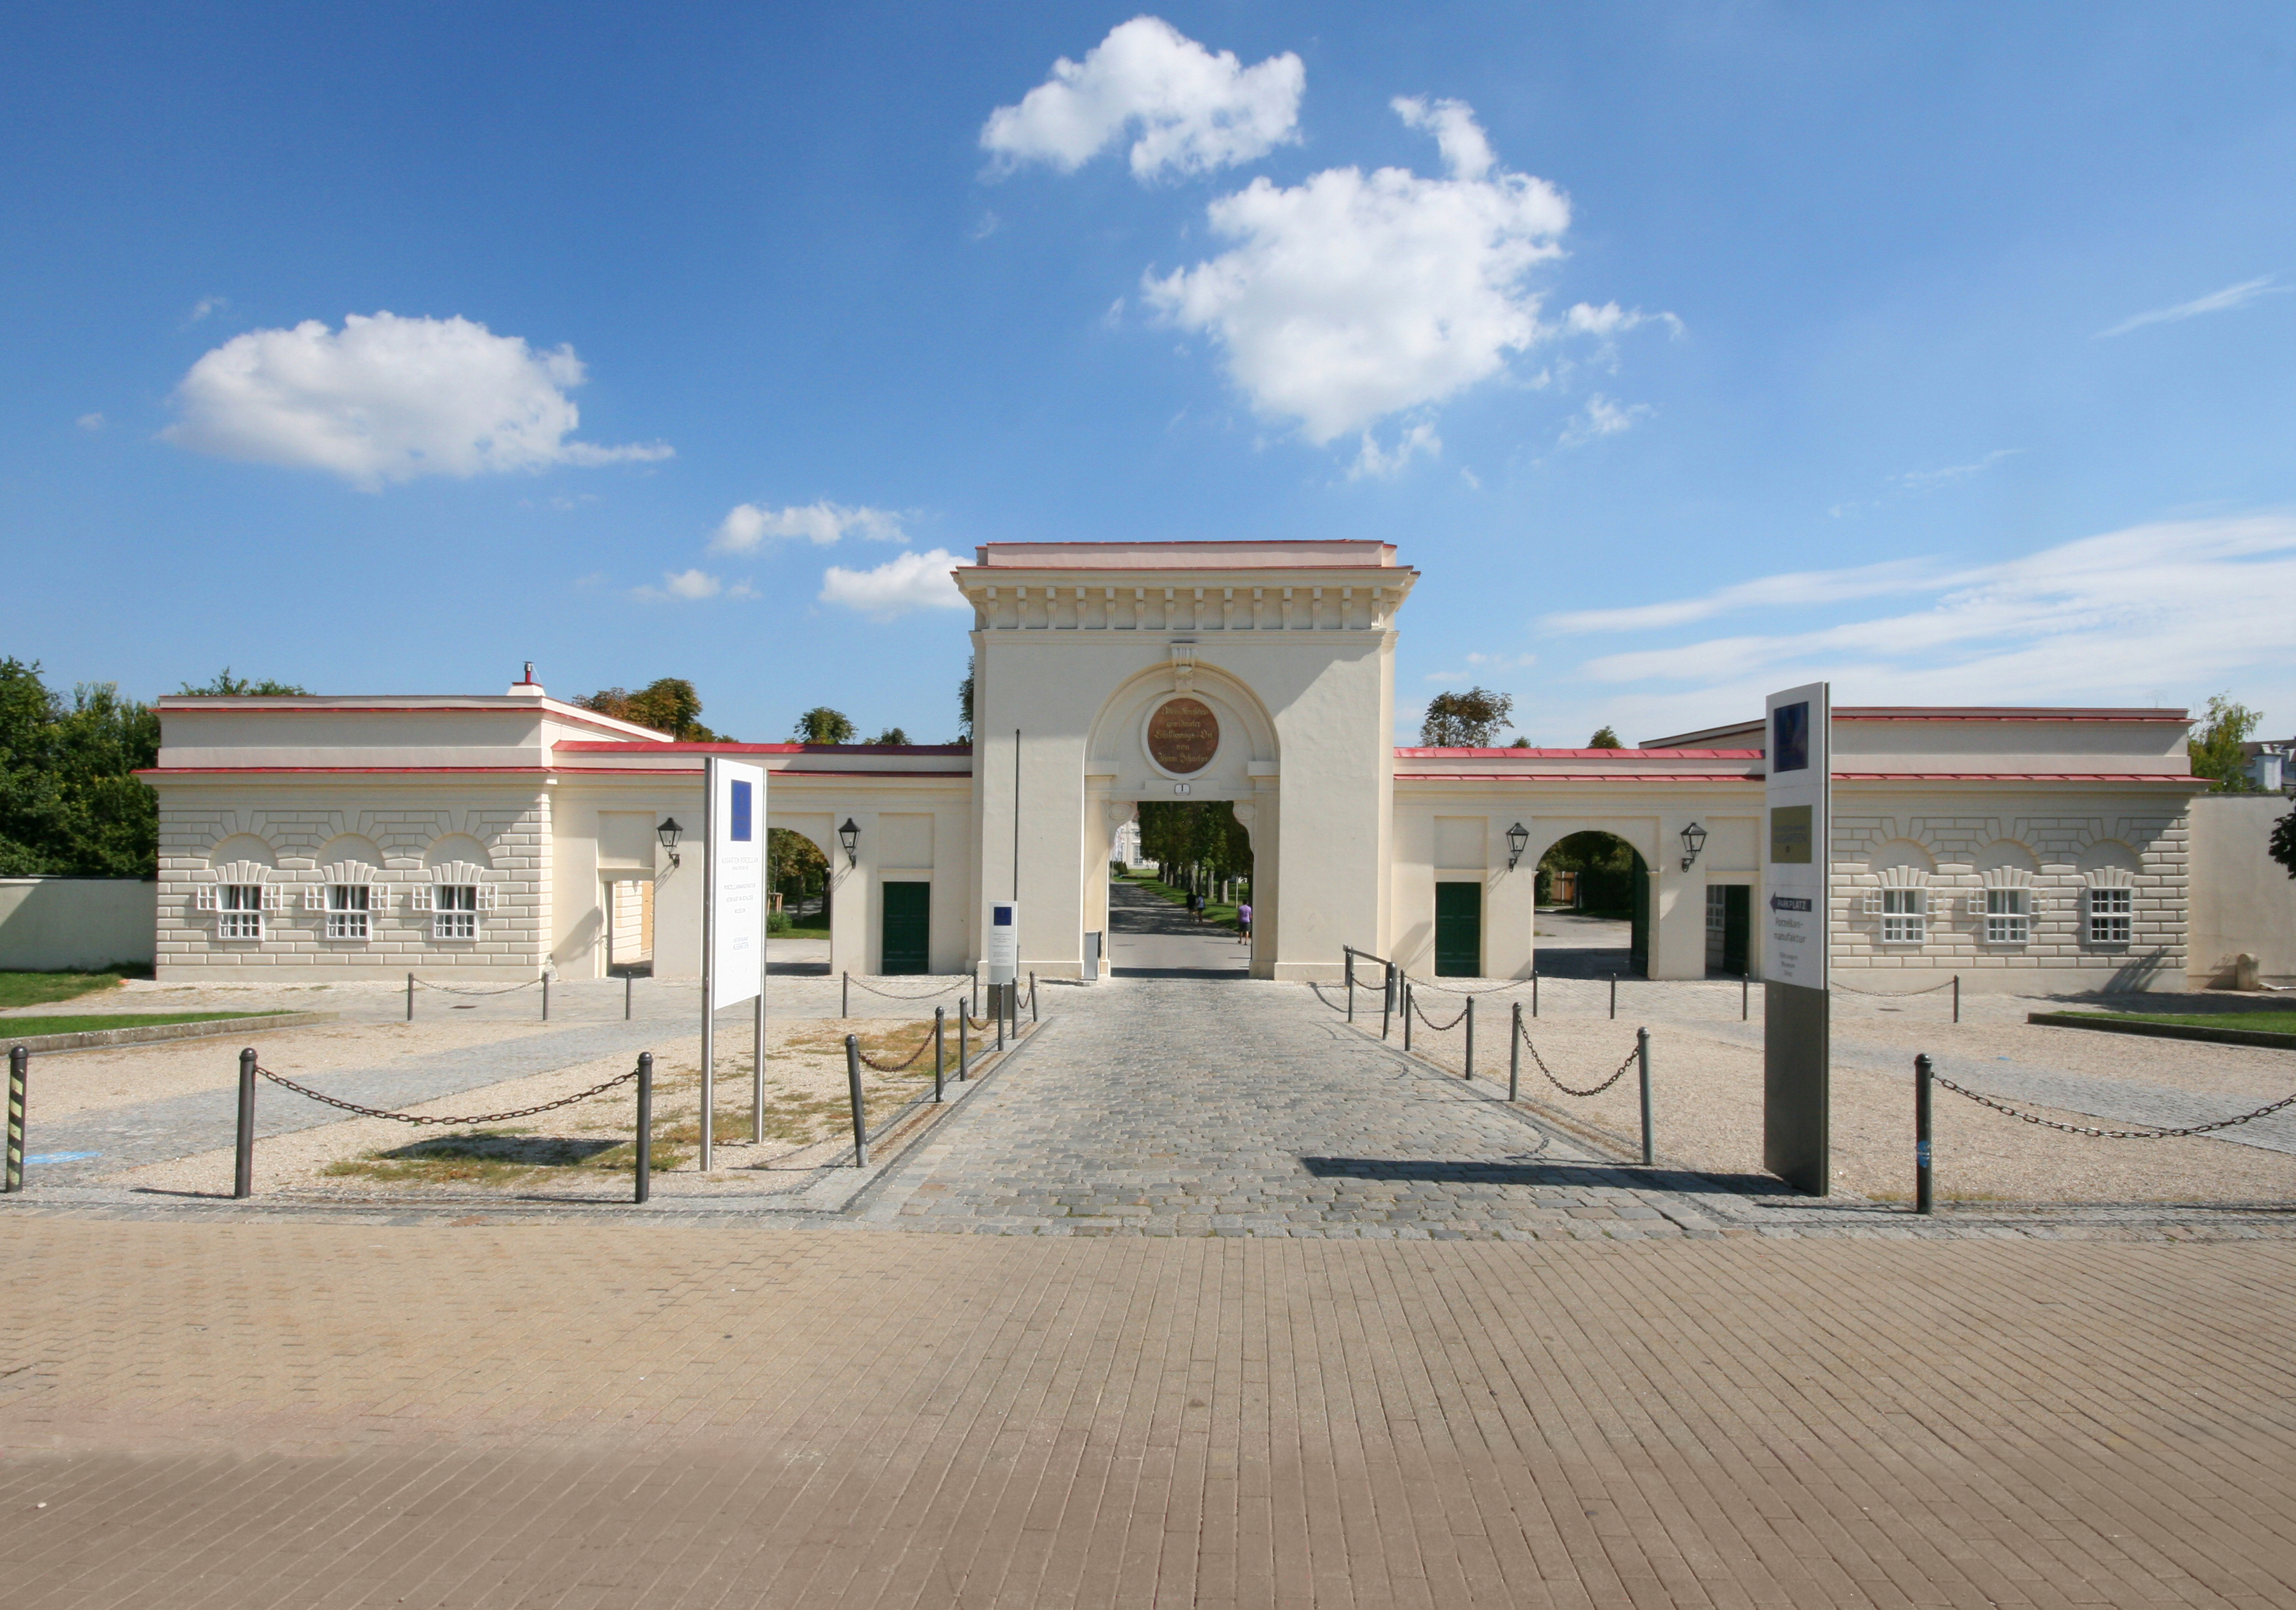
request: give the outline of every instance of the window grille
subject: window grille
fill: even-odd
[[[433,916],[432,938],[439,940],[475,940],[478,932],[479,887],[472,885],[436,885],[430,890]]]
[[[217,937],[221,940],[260,941],[263,936],[264,886],[250,884],[230,884],[218,886]]]
[[[365,941],[371,937],[371,907],[369,886],[364,884],[339,885],[327,886],[326,936],[329,940],[349,941]]]
[[[2126,945],[2132,941],[2133,889],[2127,887],[2099,887],[2089,890],[2088,936],[2090,944],[2103,945]]]
[[[2021,945],[2029,943],[2030,936],[2030,908],[2028,890],[2021,888],[1995,888],[1985,891],[1985,940],[1988,944]]]
[[[1926,892],[1920,888],[1896,888],[1881,890],[1882,942],[1886,944],[1920,944],[1926,942]]]

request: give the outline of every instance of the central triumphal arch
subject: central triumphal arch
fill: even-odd
[[[1393,832],[1395,615],[1418,577],[1382,542],[1308,541],[1163,543],[988,543],[955,578],[975,612],[974,912],[1016,893],[1022,911],[1021,965],[1054,977],[1079,970],[1084,934],[1107,929],[1107,868],[1116,831],[1141,800],[1230,800],[1253,843],[1255,919],[1250,971],[1263,978],[1328,977],[1342,945],[1387,933]]]

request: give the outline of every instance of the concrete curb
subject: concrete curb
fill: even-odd
[[[30,1036],[13,1040],[5,1038],[6,1018],[0,1018],[0,1047],[20,1045],[34,1052],[66,1050],[219,1036],[234,1036],[257,1029],[293,1027],[340,1021],[339,1012],[312,1012],[210,1019],[175,1024],[137,1026],[118,1029]]]
[[[2036,1012],[2028,1014],[2029,1024],[2076,1028],[2126,1034],[2296,1050],[2296,1034],[2146,1022],[2138,1020],[2108,1017],[2099,1014]]]

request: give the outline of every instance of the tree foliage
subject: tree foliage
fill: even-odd
[[[885,729],[875,738],[870,740],[873,745],[882,746],[907,746],[911,741],[904,729],[898,726],[891,726]]]
[[[1626,747],[1612,727],[1606,723],[1596,730],[1590,737],[1586,747],[1597,749],[1619,749]]]
[[[830,870],[826,857],[810,838],[794,830],[770,827],[767,831],[767,868],[770,887],[788,895],[810,894]]]
[[[1143,801],[1138,805],[1143,857],[1169,870],[1201,869],[1214,879],[1250,875],[1253,861],[1249,834],[1235,818],[1231,802]]]
[[[2262,719],[2261,714],[2233,700],[2228,693],[2210,698],[2200,731],[2186,740],[2193,775],[2212,780],[2212,792],[2254,792],[2258,787],[2247,774],[2243,745]]]
[[[960,713],[960,741],[968,744],[973,742],[974,710],[976,676],[974,658],[969,656],[966,673],[958,688],[958,699]]]
[[[2296,879],[2296,810],[2276,821],[2269,840],[2269,852],[2273,859],[2286,869],[2291,879]]]
[[[208,684],[197,686],[185,682],[177,689],[180,696],[204,697],[260,697],[308,696],[308,691],[300,686],[266,679],[251,680],[234,677],[230,666],[225,666]]]
[[[853,742],[858,738],[858,729],[847,715],[829,707],[823,706],[811,708],[801,714],[794,724],[793,736],[800,743],[823,745],[840,745]]]
[[[148,706],[119,697],[113,683],[78,683],[69,704],[44,685],[39,665],[0,658],[0,875],[157,876],[157,814],[155,796],[132,772],[156,764],[160,734],[158,716]]]
[[[665,676],[635,692],[617,686],[571,701],[578,707],[654,730],[682,742],[732,741],[728,736],[712,731],[698,720],[704,705],[692,681]]]
[[[1512,715],[1513,697],[1476,687],[1464,693],[1441,692],[1430,701],[1422,724],[1422,744],[1432,748],[1491,748]]]

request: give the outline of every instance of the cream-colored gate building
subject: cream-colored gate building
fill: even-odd
[[[1713,911],[1759,906],[1763,763],[1759,720],[1614,750],[1425,749],[1394,745],[1396,619],[1419,578],[1385,543],[987,543],[954,577],[974,612],[975,744],[925,747],[683,744],[551,699],[531,682],[500,695],[161,699],[161,869],[157,946],[161,977],[219,979],[264,970],[595,975],[641,961],[661,977],[699,970],[701,760],[735,753],[767,769],[769,823],[806,834],[831,861],[832,970],[881,971],[889,907],[926,914],[928,968],[950,974],[974,965],[990,903],[1019,895],[1023,968],[1075,977],[1108,920],[1107,870],[1116,831],[1142,799],[1232,800],[1254,848],[1252,975],[1293,981],[1337,977],[1347,944],[1433,971],[1439,888],[1468,884],[1478,975],[1523,977],[1538,965],[1535,867],[1569,833],[1600,829],[1631,845],[1648,874],[1646,972],[1662,979],[1705,976]],[[1903,989],[1960,974],[1971,988],[2182,986],[2187,972],[2189,776],[2182,710],[1836,707],[1833,936],[1837,969]],[[698,831],[679,848],[669,822]]]

